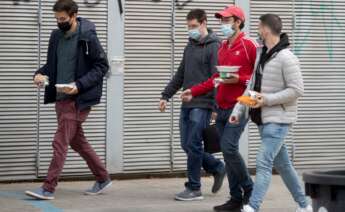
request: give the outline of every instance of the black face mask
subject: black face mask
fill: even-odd
[[[58,27],[61,31],[66,32],[70,30],[72,26],[73,25],[68,22],[70,21],[66,21],[64,22],[58,23]]]

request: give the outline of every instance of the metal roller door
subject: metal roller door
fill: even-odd
[[[124,123],[123,168],[124,172],[144,172],[167,171],[171,171],[171,112],[170,105],[165,113],[158,112],[158,104],[162,89],[169,80],[171,76],[172,46],[171,37],[172,39],[172,0],[153,1],[149,0],[127,0],[125,3],[125,51],[124,96]]]
[[[251,20],[250,27],[250,31],[251,37],[255,38],[257,37],[259,18],[262,15],[268,13],[273,13],[278,15],[282,18],[283,24],[283,32],[288,33],[291,44],[293,41],[292,32],[294,20],[293,17],[293,0],[272,0],[268,1],[262,0],[250,0],[250,16]],[[256,162],[256,155],[259,149],[261,141],[257,127],[254,123],[250,122],[249,125],[249,149],[248,168],[255,168]],[[286,140],[287,146],[291,157],[294,158],[295,146],[295,142],[292,129],[289,135]]]
[[[53,137],[57,127],[55,110],[53,104],[47,105],[43,105],[43,92],[41,92],[39,111],[39,151],[40,155],[39,160],[39,176],[45,176],[52,156],[52,145]],[[89,117],[84,125],[84,131],[90,143],[103,161],[105,160],[106,140],[106,83],[104,83],[102,102],[92,109]],[[88,18],[96,24],[97,33],[103,47],[106,51],[107,43],[107,17],[108,9],[106,0],[99,1],[99,4],[87,5],[86,6],[85,1],[77,0],[79,7],[79,14],[81,17]],[[41,0],[42,14],[41,37],[40,48],[42,52],[40,60],[41,64],[44,64],[46,59],[47,47],[51,30],[56,28],[56,23],[52,9],[55,0]],[[91,174],[86,164],[77,153],[75,153],[70,147],[62,175],[74,175]]]
[[[345,62],[344,58],[345,52],[345,1],[341,0],[327,0],[307,1],[295,0],[295,28],[294,32],[295,40],[295,52],[299,57],[301,61],[306,90],[305,95],[300,102],[299,107],[299,119],[294,131],[294,137],[297,142],[295,164],[300,169],[318,169],[341,168],[345,167],[345,101]]]
[[[198,1],[193,1],[181,7],[182,4],[177,4],[175,8],[175,32],[174,55],[174,72],[176,71],[179,65],[182,58],[184,48],[188,41],[188,36],[186,22],[186,16],[189,11],[196,8],[203,9],[207,12],[208,18],[208,27],[215,31],[221,37],[221,33],[219,33],[220,25],[219,20],[214,17],[215,13],[223,9],[230,4],[234,4],[234,1],[224,0],[213,0],[211,4],[209,0],[196,0]],[[173,118],[173,170],[186,170],[186,156],[185,152],[181,148],[180,141],[179,124],[180,110],[181,102],[179,98],[179,94],[175,95],[173,103],[174,103]],[[221,157],[221,154],[217,154],[218,157]]]
[[[37,15],[38,1],[36,0],[29,3],[14,5],[12,0],[0,1],[0,2],[0,22],[1,26],[0,31],[0,180],[19,179],[33,179],[36,175],[36,157],[37,125],[36,113],[37,103],[36,90],[32,83],[32,72],[37,68],[38,60],[37,56],[38,48],[38,36]]]

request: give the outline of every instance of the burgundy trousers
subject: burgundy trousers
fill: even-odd
[[[63,168],[69,146],[81,156],[86,162],[89,168],[98,181],[104,181],[109,179],[109,175],[104,165],[85,137],[82,126],[83,122],[85,122],[90,112],[90,109],[80,111],[76,108],[76,104],[74,100],[62,100],[64,101],[59,101],[55,104],[57,117],[58,126],[52,146],[53,146],[53,157],[50,164],[47,177],[42,188],[50,192],[54,192],[58,182],[58,180]]]

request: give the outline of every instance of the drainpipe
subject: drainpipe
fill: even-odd
[[[171,77],[172,79],[174,75],[175,63],[175,22],[176,16],[175,12],[176,8],[176,4],[175,0],[172,0],[172,10],[171,29],[172,33],[171,34],[171,66],[170,71]],[[171,100],[170,102],[171,106],[170,127],[171,125],[170,132],[170,171],[173,172],[174,170],[174,100]]]

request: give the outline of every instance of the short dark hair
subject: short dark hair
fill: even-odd
[[[195,9],[191,10],[188,14],[186,18],[188,21],[196,19],[199,23],[204,23],[202,22],[207,21],[207,15],[205,11],[206,10],[198,9]]]
[[[245,25],[244,21],[242,21],[239,17],[235,16],[233,16],[235,22],[239,20],[241,21],[241,23],[239,27],[241,30],[245,27]]]
[[[78,13],[78,6],[76,2],[72,0],[58,0],[53,7],[53,11],[56,12],[65,12],[70,16],[74,15],[74,14]]]
[[[280,35],[282,31],[283,25],[282,27],[282,22],[281,18],[277,15],[268,13],[269,14],[262,15],[260,18],[261,23],[266,26],[270,28],[273,34],[278,35]]]

